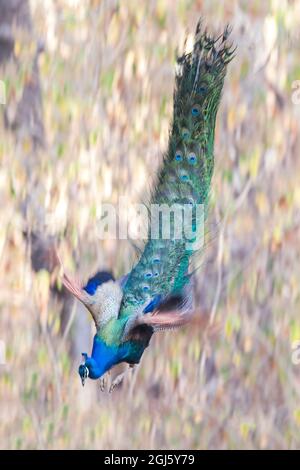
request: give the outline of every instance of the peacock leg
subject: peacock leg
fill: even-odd
[[[125,367],[127,368],[122,372],[120,373],[115,377],[113,378],[109,391],[109,393],[112,393],[123,381],[125,376],[128,372],[129,370],[133,370],[133,369],[135,366],[135,364],[129,364],[129,367]]]
[[[103,392],[106,390],[107,384],[107,378],[106,374],[100,378],[99,381],[100,387],[100,391]]]
[[[109,389],[109,393],[111,393],[117,388],[119,384],[121,384],[126,374],[126,371],[125,371],[120,374],[117,375],[113,380]]]
[[[110,375],[110,370],[109,370],[99,379],[100,391],[103,392],[108,388],[108,379]]]

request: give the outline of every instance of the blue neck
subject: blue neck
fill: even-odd
[[[89,369],[89,377],[92,379],[96,379],[100,377],[113,366],[125,360],[129,350],[129,345],[125,344],[121,346],[108,346],[99,336],[95,335],[93,343],[93,347],[91,357],[87,357],[85,363]]]

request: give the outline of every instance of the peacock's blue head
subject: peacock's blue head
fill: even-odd
[[[110,363],[106,368],[106,363],[102,360],[106,358],[96,360],[94,357],[89,357],[86,353],[82,353],[82,354],[84,361],[79,367],[78,372],[80,376],[83,387],[87,378],[93,379],[97,379],[101,377],[110,367]]]
[[[82,353],[84,361],[79,367],[78,372],[80,376],[83,387],[87,378],[94,379],[94,380],[99,378],[115,365],[121,362],[125,359],[128,352],[128,343],[121,346],[106,345],[104,341],[100,339],[96,334],[94,340],[93,348],[91,358],[86,353]]]
[[[87,378],[88,378],[90,374],[90,370],[88,362],[88,356],[86,353],[82,353],[82,355],[84,359],[84,363],[80,364],[78,371],[79,374],[81,379],[82,385],[83,387],[85,384],[85,382]]]
[[[85,381],[89,375],[89,371],[88,367],[84,364],[81,364],[79,367],[78,372],[81,378],[82,384],[83,387],[85,383]]]

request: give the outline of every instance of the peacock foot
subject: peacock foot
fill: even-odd
[[[111,384],[109,389],[109,393],[112,393],[122,382],[124,378],[126,372],[122,372],[122,373],[116,376],[113,380]]]
[[[106,390],[107,384],[107,378],[105,374],[104,376],[102,376],[99,380],[100,387],[100,391],[103,392]]]

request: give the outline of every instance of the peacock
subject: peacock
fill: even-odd
[[[131,367],[138,364],[153,335],[157,330],[172,329],[183,325],[193,317],[195,310],[193,298],[193,274],[190,267],[191,258],[202,249],[196,242],[207,213],[211,181],[214,165],[213,149],[216,117],[227,67],[234,55],[234,50],[228,42],[230,31],[228,25],[219,37],[210,36],[199,21],[196,28],[192,52],[185,51],[177,60],[174,95],[173,116],[168,145],[151,194],[149,207],[164,207],[170,210],[170,231],[168,236],[162,233],[162,216],[149,210],[150,227],[156,224],[158,229],[154,237],[153,232],[149,227],[147,239],[136,263],[130,273],[118,280],[109,275],[94,277],[83,287],[63,271],[62,280],[64,287],[84,304],[91,314],[96,327],[91,356],[82,352],[83,361],[78,370],[83,386],[87,378],[98,379],[117,364],[125,362]],[[181,230],[175,230],[179,219],[183,222]]]

